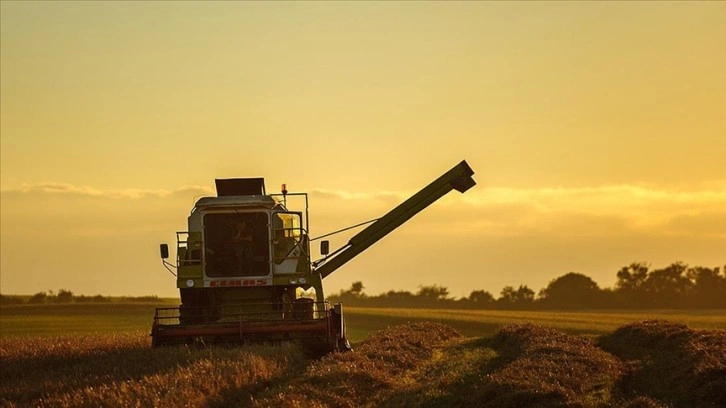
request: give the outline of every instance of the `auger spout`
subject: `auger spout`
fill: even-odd
[[[465,160],[458,164],[415,194],[354,236],[349,241],[344,247],[340,249],[323,264],[315,270],[323,279],[329,275],[406,222],[418,213],[432,204],[452,190],[456,190],[463,193],[477,184],[472,177],[474,173]]]

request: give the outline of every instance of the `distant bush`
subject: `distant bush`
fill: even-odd
[[[156,295],[151,295],[134,297],[130,296],[116,297],[111,297],[99,295],[90,296],[82,295],[75,295],[71,290],[61,289],[56,294],[52,290],[48,291],[39,292],[31,296],[27,301],[28,304],[57,304],[80,303],[84,304],[97,303],[128,302],[137,303],[158,303],[163,301]],[[1,295],[0,304],[6,305],[13,304],[21,304],[25,303],[22,297],[14,296]]]
[[[151,295],[149,296],[127,297],[123,297],[122,296],[121,301],[128,302],[153,302],[155,303],[160,301],[160,299],[155,295]]]
[[[55,302],[60,303],[70,303],[73,301],[74,297],[73,293],[69,290],[64,289],[60,289],[57,294],[55,298]]]
[[[47,303],[49,298],[48,294],[45,292],[39,292],[35,294],[28,300],[29,305],[30,304],[40,304]]]
[[[22,298],[15,296],[9,296],[0,294],[0,305],[7,305],[22,304],[24,303],[22,299]]]
[[[108,303],[112,301],[110,298],[102,296],[103,295],[87,296],[81,295],[79,296],[75,296],[74,298],[74,302],[79,303]]]

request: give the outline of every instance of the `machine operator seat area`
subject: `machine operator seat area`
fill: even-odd
[[[236,212],[234,213],[212,213],[204,215],[205,266],[206,274],[210,277],[265,276],[269,275],[269,239],[267,215],[262,212]]]

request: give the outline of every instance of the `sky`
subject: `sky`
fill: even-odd
[[[286,182],[289,190],[310,194],[310,234],[314,237],[380,216],[463,159],[469,162],[478,185],[464,194],[452,192],[323,281],[328,294],[362,281],[368,294],[438,284],[458,298],[480,288],[498,294],[503,287],[524,284],[537,291],[568,271],[586,274],[603,287],[613,287],[617,270],[633,262],[649,262],[654,269],[676,262],[713,267],[726,265],[726,2],[0,2],[0,293],[27,294],[64,288],[78,294],[177,296],[174,279],[159,263],[158,244],[175,242],[175,231],[185,230],[188,212],[199,195],[214,195],[214,178],[265,177],[270,193]],[[344,244],[353,232],[331,237],[332,249]]]

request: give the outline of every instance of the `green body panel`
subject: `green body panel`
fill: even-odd
[[[200,263],[196,265],[182,266],[178,268],[178,279],[180,282],[183,278],[186,283],[186,279],[193,279],[197,278],[202,279],[202,267]]]

